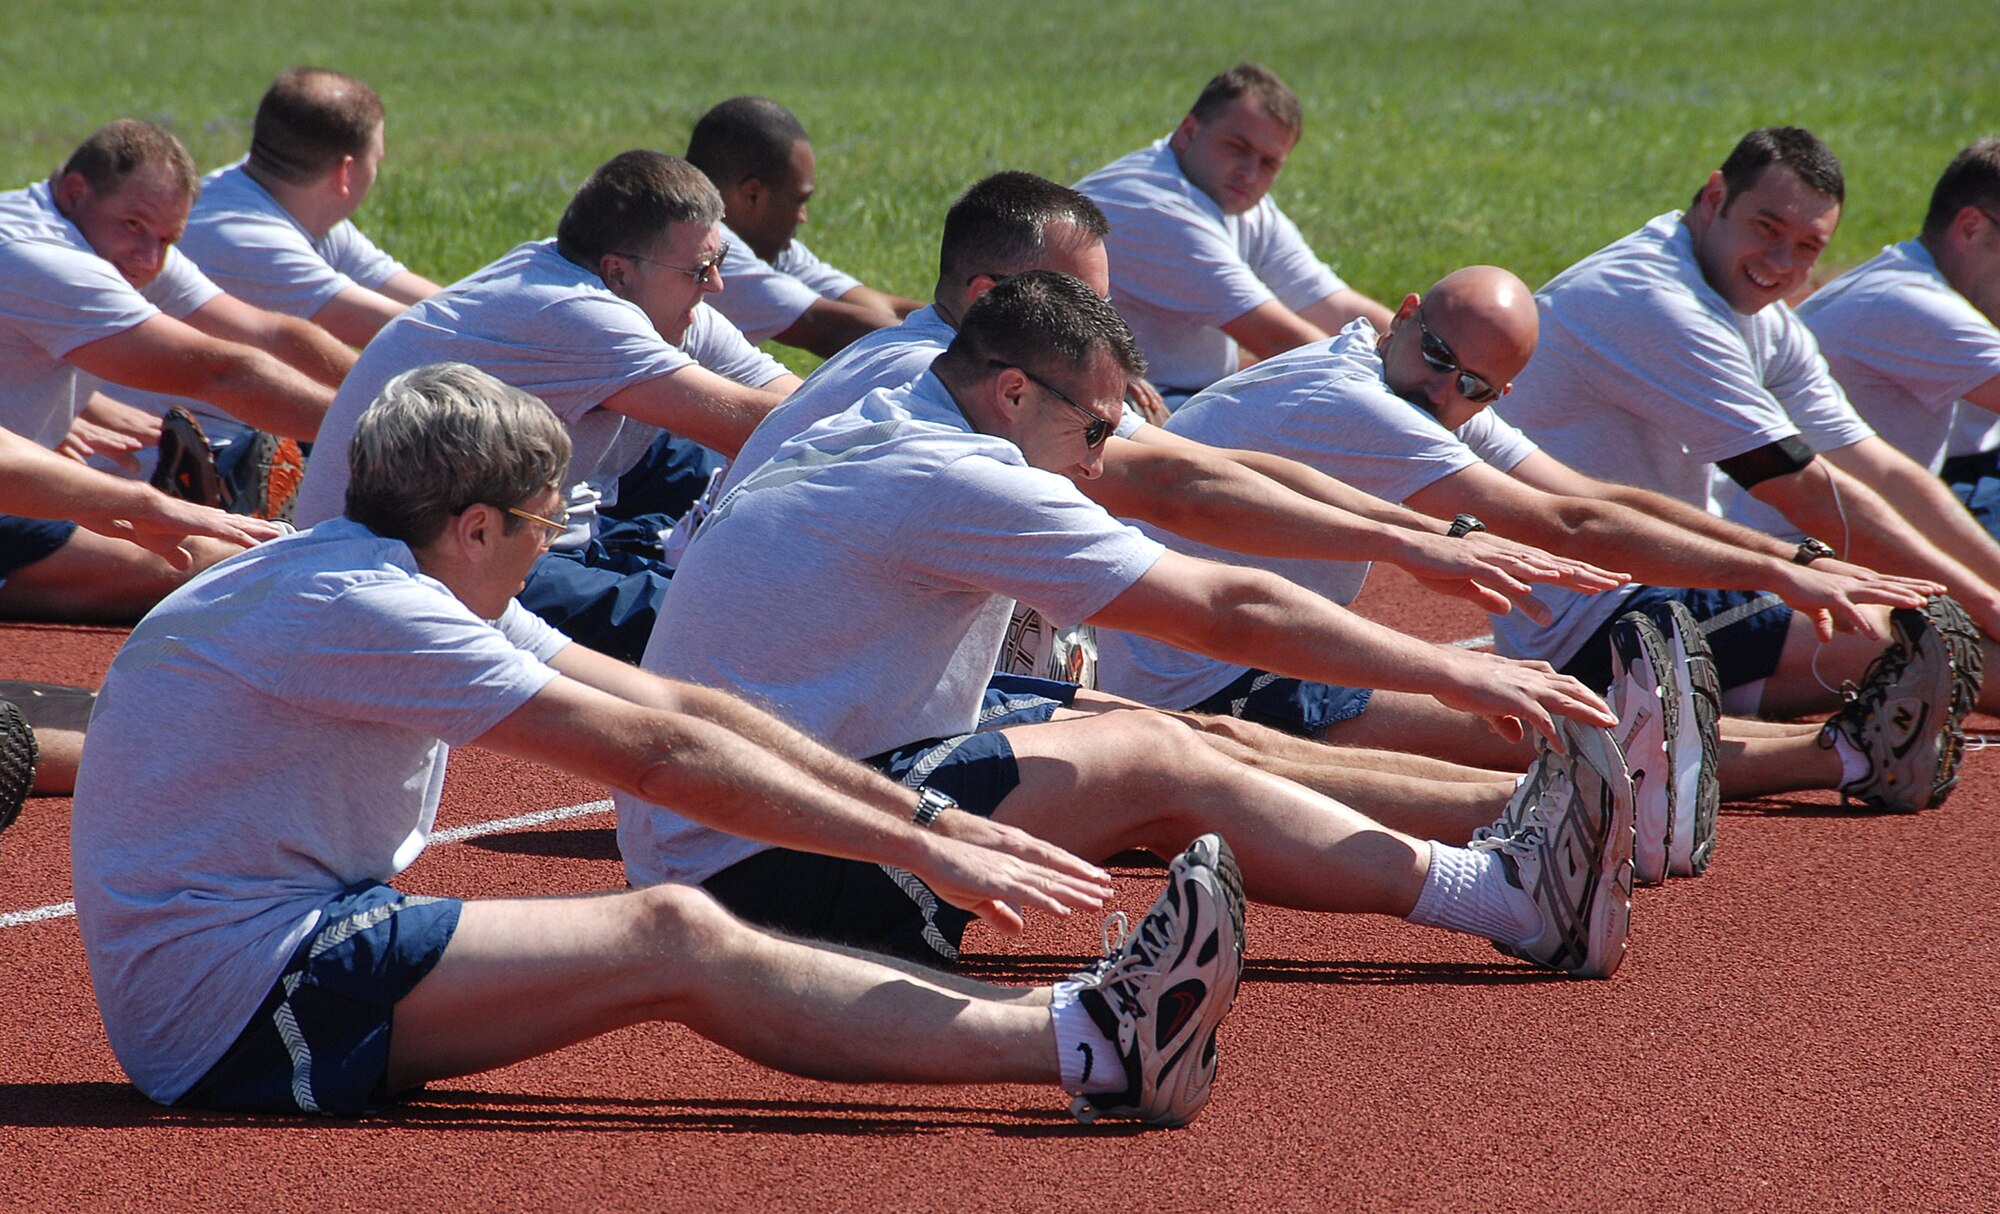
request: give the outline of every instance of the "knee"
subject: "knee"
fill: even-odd
[[[727,940],[732,931],[742,931],[742,925],[706,891],[696,886],[677,884],[662,884],[635,890],[629,896],[635,931],[649,947],[684,955],[708,951]]]
[[[1139,772],[1158,780],[1181,782],[1198,777],[1204,770],[1226,761],[1217,751],[1201,743],[1199,734],[1217,732],[1220,737],[1228,734],[1209,730],[1204,719],[1190,715],[1174,714],[1147,710],[1118,715],[1114,753],[1122,756]]]

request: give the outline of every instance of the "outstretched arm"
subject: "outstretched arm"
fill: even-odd
[[[224,293],[213,298],[186,318],[188,325],[214,338],[257,348],[277,358],[321,384],[337,389],[358,357],[355,350],[324,329],[310,321],[262,309]]]
[[[299,440],[312,440],[333,397],[333,390],[261,350],[214,337],[166,315],[156,315],[129,329],[73,349],[65,358],[101,380],[144,390],[205,400],[254,427]]]

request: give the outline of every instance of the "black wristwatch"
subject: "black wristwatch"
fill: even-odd
[[[1479,532],[1487,530],[1485,524],[1475,516],[1468,513],[1461,513],[1456,515],[1447,532],[1448,538],[1459,538],[1473,532]]]
[[[1838,557],[1836,551],[1829,545],[1813,537],[1806,537],[1800,541],[1792,558],[1793,563],[1800,565],[1809,565],[1817,559]]]
[[[931,827],[945,810],[958,808],[958,802],[950,796],[932,788],[924,787],[919,790],[919,797],[912,821],[918,827],[927,829]]]

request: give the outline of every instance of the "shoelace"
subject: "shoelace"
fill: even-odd
[[[1493,851],[1518,858],[1534,853],[1548,831],[1549,821],[1544,811],[1546,806],[1565,802],[1573,791],[1574,781],[1567,772],[1557,770],[1537,793],[1520,818],[1513,834],[1500,834],[1490,828],[1480,828],[1467,846],[1469,850]]]

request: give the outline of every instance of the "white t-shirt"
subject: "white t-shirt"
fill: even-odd
[[[347,219],[334,226],[324,237],[316,239],[260,185],[246,173],[240,162],[207,175],[178,247],[224,292],[262,309],[308,320],[349,287],[379,288],[404,271],[406,267],[380,250]],[[176,405],[202,417],[237,418],[205,402],[128,390],[117,393],[120,400],[160,416]]]
[[[665,341],[639,306],[612,295],[595,273],[566,260],[550,240],[520,245],[493,263],[395,317],[370,343],[338,392],[325,419],[297,501],[296,518],[305,527],[343,512],[348,475],[347,450],[357,419],[394,376],[417,367],[445,361],[465,362],[545,401],[567,427],[573,444],[568,505],[574,525],[562,544],[579,546],[594,532],[597,499],[588,484],[621,429],[621,415],[598,407],[619,391],[696,363],[688,352]],[[699,304],[691,331],[728,324]]]
[[[449,748],[485,734],[557,677],[546,663],[569,641],[513,603],[496,626],[479,619],[442,584],[418,572],[408,547],[344,519],[258,547],[217,565],[169,596],[137,626],[113,663],[97,702],[75,792],[71,850],[78,921],[107,1034],[122,1066],[146,1094],[165,1103],[179,1097],[217,1061],[248,1022],[327,901],[352,884],[390,880],[418,857],[432,831]]]
[[[168,249],[161,272],[143,291],[133,288],[110,262],[97,255],[79,230],[57,211],[46,181],[0,194],[0,425],[53,450],[62,441],[74,417],[100,382],[64,359],[80,346],[129,330],[160,313],[182,320],[221,293],[177,248]]]
[[[1455,433],[1387,388],[1371,322],[1356,319],[1337,336],[1274,356],[1218,383],[1191,399],[1166,424],[1167,431],[1220,448],[1264,451],[1292,459],[1384,500],[1400,502],[1424,488],[1483,459],[1506,472],[1537,450],[1533,443],[1485,409]],[[1227,686],[1247,669],[1133,634],[1098,629],[1099,689],[1168,709],[1186,709]],[[1174,550],[1201,558],[1263,568],[1344,606],[1360,593],[1369,563],[1250,556],[1194,542],[1142,523],[1141,529]]]
[[[1537,294],[1541,324],[1539,348],[1496,409],[1553,457],[1586,475],[1654,490],[1702,509],[1715,510],[1710,471],[1715,463],[1800,433],[1800,419],[1836,418],[1849,411],[1808,330],[1782,302],[1747,317],[1734,312],[1704,279],[1679,212],[1669,212],[1562,272]],[[1555,623],[1543,629],[1518,612],[1494,620],[1500,652],[1562,664],[1625,602],[1625,593],[1589,595],[1544,586],[1537,592],[1556,614]]]
[[[1165,138],[1085,177],[1075,187],[1101,207],[1111,225],[1106,241],[1113,303],[1132,330],[1150,366],[1148,375],[1164,390],[1196,391],[1240,369],[1238,345],[1219,327],[1274,299],[1296,311],[1346,287],[1345,282],[1311,251],[1298,230],[1268,196],[1244,214],[1226,215],[1209,196],[1186,178]]]
[[[1115,521],[1061,476],[1029,467],[1012,442],[972,432],[940,379],[929,373],[905,388],[872,392],[849,410],[806,429],[721,501],[674,575],[641,665],[649,671],[725,689],[764,705],[842,754],[863,757],[927,738],[973,731],[1016,598],[1061,624],[1083,621],[1135,584],[1164,551],[1158,543]],[[633,884],[701,880],[761,850],[763,845],[712,831],[635,798],[619,796],[619,838]]]
[[[772,263],[762,260],[726,224],[720,225],[725,255],[724,290],[708,298],[708,303],[740,329],[752,344],[761,344],[793,325],[815,301],[836,300],[862,282],[823,262],[801,242],[793,239]]]
[[[1797,311],[1811,329],[1830,368],[1859,412],[1885,440],[1935,473],[1945,457],[1956,409],[1991,429],[1995,414],[1978,406],[1957,403],[1963,395],[2000,375],[2000,329],[1948,284],[1924,244],[1914,239],[1886,247],[1880,254],[1818,290]]]

